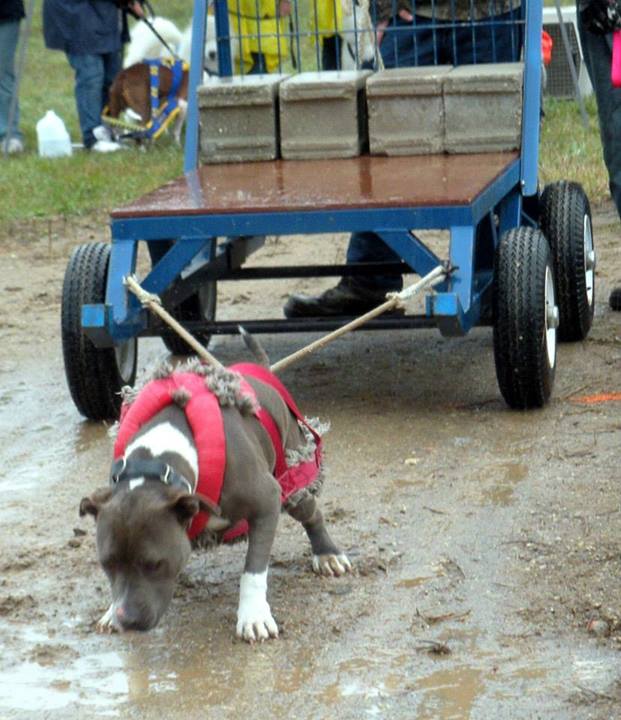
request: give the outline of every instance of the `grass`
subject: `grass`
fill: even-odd
[[[67,217],[108,210],[131,200],[181,174],[183,165],[182,150],[168,138],[160,139],[147,153],[137,148],[106,156],[77,151],[71,158],[41,159],[36,154],[36,123],[48,109],[53,109],[63,118],[74,141],[80,140],[80,135],[73,93],[73,73],[63,53],[45,49],[42,34],[41,8],[37,2],[20,93],[21,123],[28,150],[24,155],[6,160],[0,155],[0,185],[2,189],[0,208],[0,225],[36,218],[55,216]],[[587,105],[590,122],[589,129],[583,128],[576,102],[546,100],[546,116],[543,124],[540,157],[542,183],[558,179],[575,180],[583,184],[592,202],[596,203],[608,196],[607,175],[602,161],[595,103],[589,98]],[[183,28],[190,20],[192,4],[187,0],[168,0],[164,13]]]
[[[597,204],[609,197],[608,176],[603,160],[595,99],[591,96],[585,100],[588,122],[587,129],[583,125],[578,105],[575,101],[546,99],[544,106],[545,116],[541,131],[540,160],[540,175],[542,184],[561,179],[574,180],[582,184],[592,203]]]
[[[107,210],[131,200],[182,173],[183,151],[169,138],[161,139],[148,153],[134,147],[128,151],[104,156],[77,150],[71,158],[43,159],[36,154],[36,123],[48,109],[53,109],[64,121],[74,142],[82,142],[73,92],[73,73],[63,52],[47,50],[44,46],[42,31],[41,4],[37,2],[20,91],[21,128],[25,136],[27,151],[24,155],[6,160],[0,154],[0,185],[2,189],[2,202],[0,206],[0,223],[39,217],[84,214],[94,210]],[[191,20],[192,4],[187,0],[169,0],[166,4],[166,15],[183,27]]]

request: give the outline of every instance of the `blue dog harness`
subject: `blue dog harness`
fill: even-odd
[[[168,126],[180,111],[178,99],[178,94],[183,76],[183,71],[188,69],[188,64],[179,59],[175,60],[170,58],[162,59],[147,59],[143,61],[149,66],[150,76],[150,89],[151,119],[143,131],[143,138],[156,139]],[[159,70],[161,66],[168,67],[172,73],[172,82],[170,90],[165,100],[160,105],[159,96],[159,87],[160,83]]]
[[[146,125],[131,123],[115,118],[109,117],[107,105],[103,110],[102,119],[108,124],[121,127],[129,131],[124,137],[131,137],[135,139],[156,139],[161,135],[180,112],[178,95],[183,78],[183,73],[188,70],[189,65],[180,59],[162,58],[142,60],[149,67],[151,118]],[[168,67],[172,73],[172,79],[170,91],[161,104],[159,96],[160,86],[160,80],[159,73],[160,67]]]

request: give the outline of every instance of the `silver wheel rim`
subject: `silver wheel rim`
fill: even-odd
[[[215,283],[209,283],[202,286],[199,290],[199,304],[201,315],[203,320],[210,321],[214,320],[217,299],[217,295],[215,289]]]
[[[549,367],[554,369],[556,356],[557,329],[559,320],[559,313],[558,308],[555,302],[555,294],[553,276],[551,269],[547,265],[545,276],[545,332],[546,348]]]
[[[587,300],[590,309],[594,300],[594,289],[595,269],[596,261],[593,240],[591,222],[589,215],[585,213],[583,224],[584,252],[584,263],[585,285]]]
[[[134,370],[136,346],[137,339],[133,338],[119,345],[114,347],[114,352],[118,371],[121,378],[127,384],[131,383]]]

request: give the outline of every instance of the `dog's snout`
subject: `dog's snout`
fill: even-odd
[[[132,630],[141,631],[146,631],[152,628],[155,624],[137,612],[133,612],[125,606],[118,606],[116,609],[116,619],[124,631]]]
[[[212,61],[216,60],[217,56],[217,54],[215,50],[210,50],[208,53],[208,58],[211,62]]]

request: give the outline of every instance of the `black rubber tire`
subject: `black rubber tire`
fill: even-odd
[[[553,285],[553,268],[548,242],[540,230],[529,227],[519,227],[503,234],[496,251],[495,260],[493,298],[494,328],[493,333],[496,374],[501,393],[509,406],[518,409],[542,407],[550,397],[553,385],[556,365],[556,342],[554,338],[553,361],[549,361],[546,313],[546,268]]]
[[[586,338],[592,324],[595,304],[595,272],[587,273],[585,251],[585,224],[588,224],[589,243],[592,247],[591,209],[588,198],[579,184],[566,181],[559,181],[546,186],[541,196],[540,205],[540,226],[549,243],[554,265],[559,321],[558,336],[561,341],[578,341]],[[586,284],[589,277],[590,291]]]
[[[211,321],[215,319],[217,299],[217,283],[213,281],[205,284],[198,293],[188,298],[170,313],[182,324],[186,321]],[[184,356],[195,354],[195,351],[172,330],[165,330],[162,334],[162,339],[168,351],[175,355]],[[196,333],[195,338],[206,347],[212,336],[208,333]]]
[[[63,286],[61,314],[61,335],[66,378],[73,401],[81,414],[93,420],[118,419],[121,404],[120,389],[126,385],[134,385],[137,365],[137,342],[134,338],[120,348],[97,348],[82,331],[81,322],[82,305],[104,303],[111,247],[107,244],[98,242],[76,246],[66,268]],[[125,354],[121,365],[119,361],[120,352]]]

